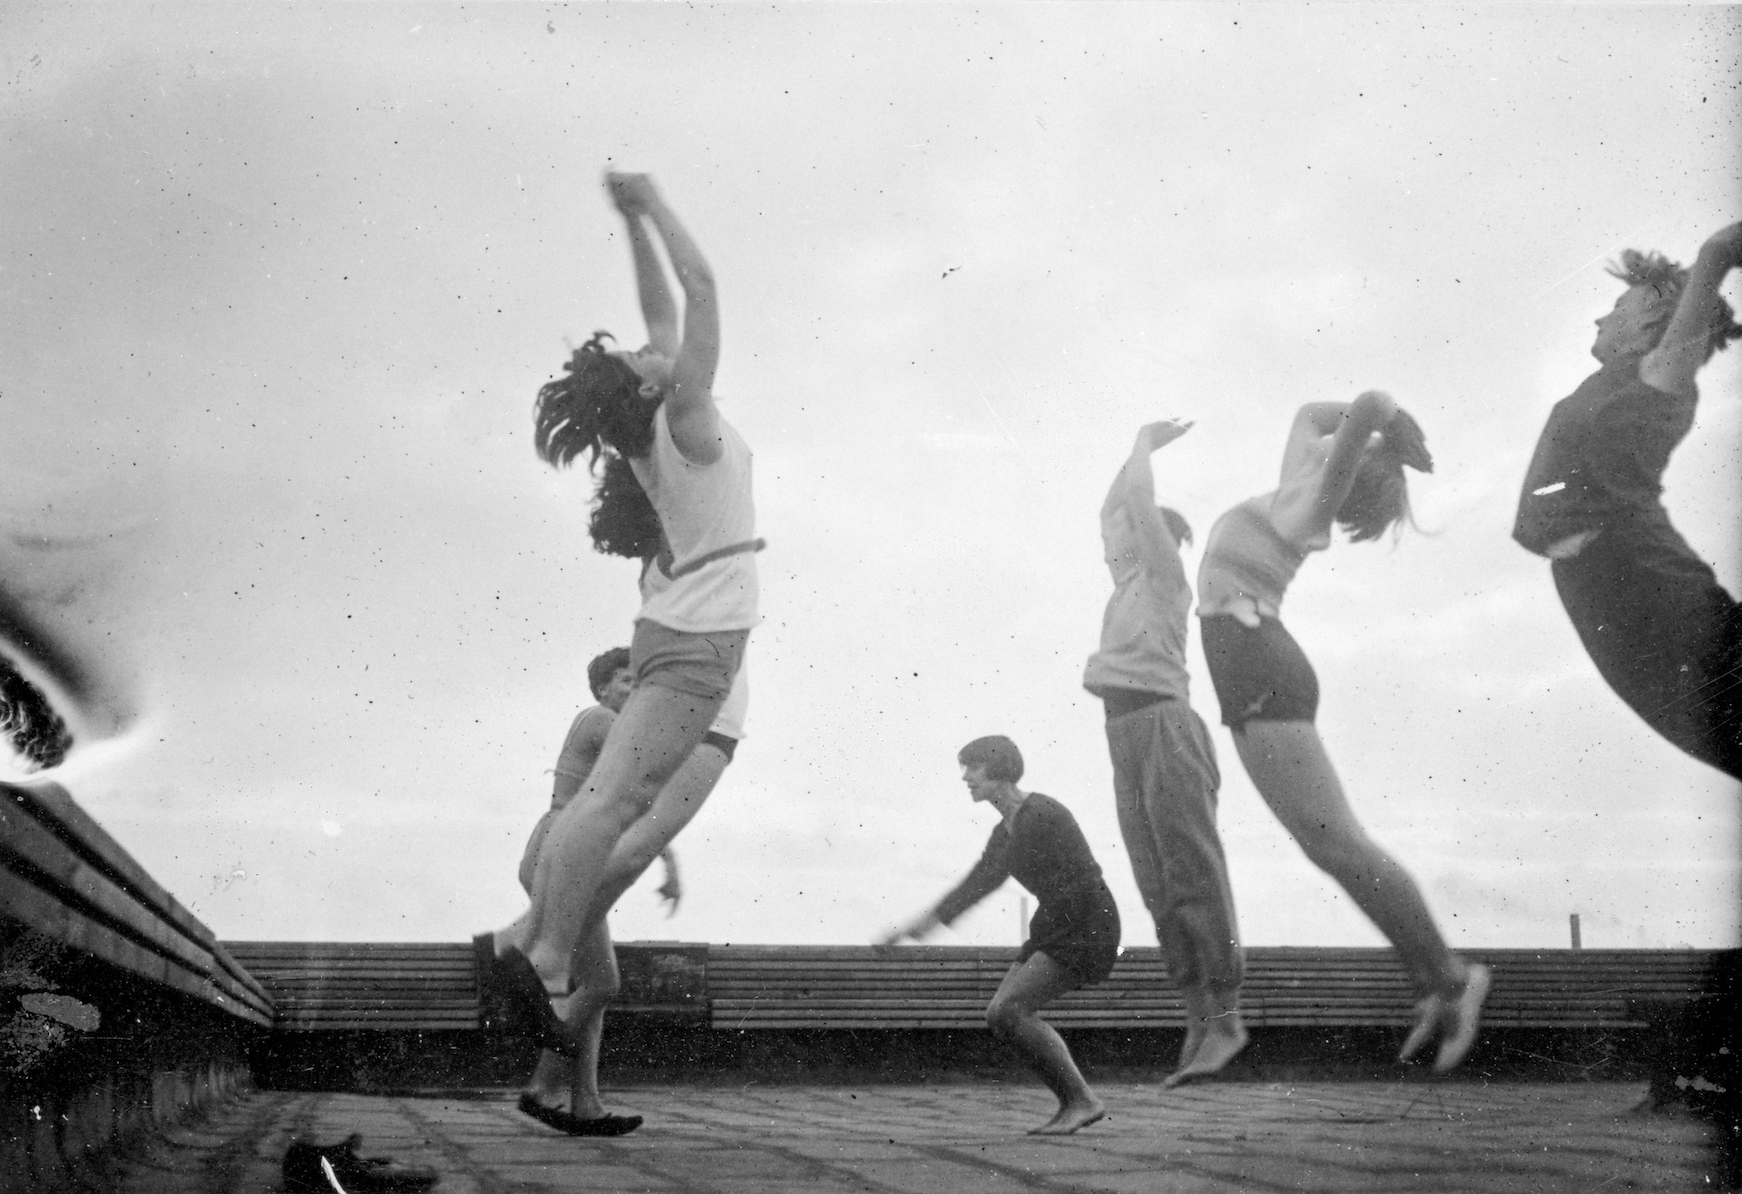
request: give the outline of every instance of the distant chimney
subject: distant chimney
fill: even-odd
[[[1577,950],[1582,949],[1579,913],[1570,914],[1570,926],[1571,948]]]

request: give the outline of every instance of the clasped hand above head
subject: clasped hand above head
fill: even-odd
[[[658,196],[650,175],[642,173],[607,171],[604,180],[612,202],[619,212],[626,216],[642,214],[657,200]]]

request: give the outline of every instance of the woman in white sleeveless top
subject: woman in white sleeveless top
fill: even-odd
[[[627,227],[649,344],[636,351],[608,350],[600,332],[573,354],[565,376],[542,387],[535,411],[535,446],[541,458],[560,468],[586,451],[600,475],[590,529],[597,550],[642,559],[641,603],[630,648],[634,684],[582,789],[552,821],[534,871],[531,910],[513,929],[497,933],[498,968],[511,998],[545,1047],[573,1056],[576,1051],[575,1029],[556,1020],[545,994],[565,991],[575,949],[586,927],[605,911],[599,882],[614,848],[706,734],[734,684],[750,630],[758,619],[751,453],[741,437],[720,415],[711,392],[721,341],[714,278],[698,247],[646,175],[610,173],[605,184]],[[684,297],[681,318],[649,230],[659,238]]]

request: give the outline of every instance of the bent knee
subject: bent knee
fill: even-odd
[[[985,1015],[987,1027],[995,1036],[1006,1037],[1014,1034],[1022,1018],[1022,1009],[1012,1001],[995,999],[987,1008]]]
[[[589,975],[585,981],[576,984],[571,994],[573,1001],[570,1016],[589,1014],[602,1009],[614,1001],[620,990],[620,981],[614,972],[609,975]]]

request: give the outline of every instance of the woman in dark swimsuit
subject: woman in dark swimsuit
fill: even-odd
[[[892,945],[905,937],[920,939],[941,924],[948,924],[1013,876],[1038,899],[1038,908],[1029,926],[1030,935],[987,1009],[988,1027],[1023,1051],[1060,1102],[1058,1113],[1029,1134],[1068,1135],[1103,1118],[1105,1110],[1080,1073],[1062,1036],[1038,1017],[1039,1011],[1067,992],[1102,981],[1110,974],[1118,953],[1120,926],[1116,904],[1070,811],[1050,797],[1016,788],[1024,767],[1018,748],[1007,738],[992,735],[967,744],[957,756],[973,801],[990,803],[1002,816],[977,864],[965,878],[929,911],[886,937],[882,944]]]

